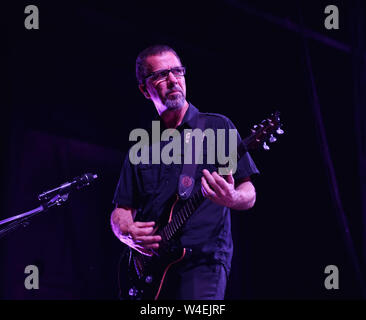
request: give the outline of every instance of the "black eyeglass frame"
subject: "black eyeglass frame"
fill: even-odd
[[[180,66],[178,67],[174,67],[170,69],[157,70],[157,71],[151,73],[143,79],[143,82],[146,83],[146,80],[154,76],[155,75],[165,72],[167,72],[165,79],[169,74],[171,72],[175,73],[171,70],[183,68],[183,75],[181,76],[185,76],[186,72],[186,67],[184,66]]]

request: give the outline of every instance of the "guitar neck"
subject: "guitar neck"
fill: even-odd
[[[174,215],[169,223],[161,230],[160,234],[164,240],[169,241],[175,235],[179,232],[186,222],[196,210],[202,203],[206,199],[203,195],[201,189],[195,193],[187,200],[185,202],[184,206],[177,211]]]

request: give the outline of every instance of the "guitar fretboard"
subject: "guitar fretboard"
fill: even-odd
[[[161,230],[160,235],[162,236],[162,240],[168,241],[176,235],[181,229],[185,223],[189,218],[197,209],[201,205],[205,198],[200,190],[195,193],[187,200],[185,202],[184,206],[177,211],[174,215],[169,223]]]

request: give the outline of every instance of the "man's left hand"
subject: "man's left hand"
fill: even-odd
[[[207,198],[219,205],[225,206],[230,208],[234,206],[239,196],[237,191],[235,189],[234,179],[231,173],[223,177],[216,172],[211,173],[205,169],[202,171],[203,175],[201,179],[201,188],[204,195]]]

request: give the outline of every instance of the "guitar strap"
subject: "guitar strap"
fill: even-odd
[[[184,141],[183,145],[186,153],[187,151],[186,146],[191,147],[190,149],[192,154],[192,163],[186,163],[183,160],[183,165],[181,174],[179,178],[178,187],[178,191],[180,198],[184,200],[188,199],[194,187],[195,178],[194,180],[197,167],[196,163],[200,156],[202,151],[203,143],[203,138],[201,142],[201,146],[197,155],[195,154],[196,144],[198,142],[196,138],[193,140],[191,136],[191,132],[187,131],[189,132],[184,132]],[[201,130],[202,133],[204,130],[205,118],[199,115],[196,124],[196,128]]]

